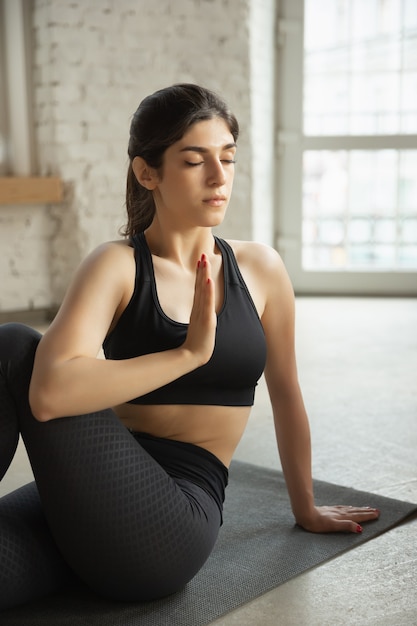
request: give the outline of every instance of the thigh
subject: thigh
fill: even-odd
[[[52,538],[43,513],[35,483],[31,483],[5,496],[0,499],[0,610],[21,604],[38,597],[52,592],[60,588],[64,584],[73,580],[73,575],[57,548]]]
[[[8,468],[14,456],[17,447],[19,436],[19,431],[15,404],[8,388],[7,381],[8,373],[10,365],[10,350],[13,338],[10,335],[10,329],[15,326],[9,324],[0,326],[0,480],[2,479]]]
[[[28,401],[28,390],[35,351],[40,336],[29,330],[18,329],[19,339],[14,358],[10,359],[8,386],[15,402],[19,424],[35,477],[45,515],[57,546],[72,569],[91,586],[102,593],[123,599],[150,599],[171,593],[185,584],[199,569],[211,551],[220,525],[220,513],[212,498],[201,489],[177,484],[157,462],[139,444],[111,410],[38,423],[32,416]]]
[[[56,542],[68,563],[81,578],[100,593],[121,599],[132,600],[153,599],[176,591],[192,578],[206,560],[214,544],[220,524],[220,513],[213,499],[200,488],[190,484],[177,483],[138,443],[122,425],[111,411],[60,419],[28,429],[24,435],[45,514]]]

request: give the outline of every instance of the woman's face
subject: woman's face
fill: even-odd
[[[162,170],[153,193],[158,218],[168,220],[173,228],[204,226],[211,227],[222,222],[231,196],[234,176],[234,164],[236,145],[226,122],[219,117],[195,123],[180,140],[169,147],[164,154]]]

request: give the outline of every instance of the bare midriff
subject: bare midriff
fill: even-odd
[[[203,405],[145,405],[123,404],[113,408],[125,427],[134,431],[146,433],[152,436],[181,441],[199,446],[209,451],[222,461],[225,466],[229,466],[234,452],[242,436],[250,414],[250,406],[239,407]]]

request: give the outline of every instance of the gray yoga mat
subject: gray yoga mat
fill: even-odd
[[[181,592],[163,600],[146,604],[122,604],[99,598],[83,588],[68,590],[15,609],[0,613],[0,624],[12,626],[203,626],[232,610],[274,588],[297,575],[369,540],[386,531],[417,511],[417,505],[315,480],[315,491],[317,504],[343,503],[361,506],[374,506],[381,509],[381,519],[364,525],[364,531],[361,535],[351,534],[335,534],[319,535],[307,533],[294,525],[282,473],[273,470],[235,461],[231,467],[225,507],[225,520],[215,549],[204,567],[190,584]]]

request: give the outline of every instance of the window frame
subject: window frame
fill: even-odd
[[[315,136],[303,134],[303,72],[304,0],[280,0],[278,15],[277,52],[277,121],[278,131],[276,140],[277,152],[277,164],[276,193],[277,203],[276,226],[276,245],[283,258],[297,294],[417,295],[417,271],[412,269],[388,270],[381,269],[358,271],[347,269],[307,270],[302,267],[302,192],[303,176],[302,163],[304,150],[370,150],[393,149],[400,150],[417,149],[417,135],[331,135]]]
[[[5,123],[6,158],[3,167],[5,175],[20,176],[28,176],[34,173],[36,167],[35,162],[34,139],[33,134],[31,74],[30,54],[32,49],[30,21],[31,21],[32,5],[31,0],[0,0],[2,16],[2,38],[3,42],[2,55],[2,68],[4,91],[3,106],[5,110],[3,116]]]
[[[61,203],[63,198],[63,191],[61,181],[58,177],[41,177],[35,175],[37,168],[34,135],[34,129],[32,87],[32,53],[33,49],[32,30],[32,0],[0,0],[0,85],[1,89],[0,106],[0,132],[4,139],[4,158],[0,160],[0,205],[38,204]]]

